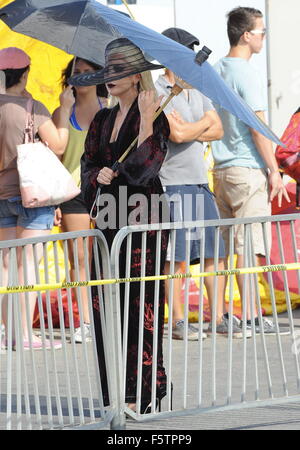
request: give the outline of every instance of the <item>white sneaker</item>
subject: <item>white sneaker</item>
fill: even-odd
[[[0,327],[0,352],[1,354],[6,352],[5,339],[5,328],[4,324],[1,324]]]
[[[262,317],[262,324],[263,330],[265,335],[276,335],[277,331],[273,321],[265,317]],[[280,335],[286,335],[290,334],[290,331],[288,327],[282,328],[284,327],[279,327],[278,331]],[[261,332],[258,318],[255,318],[255,330],[256,334],[260,334]],[[249,330],[249,332],[252,332],[252,328],[251,324],[252,323],[247,321],[247,330]]]
[[[6,353],[6,348],[4,340],[5,336],[5,328],[4,324],[1,324],[0,327],[0,354],[2,354]]]
[[[91,325],[86,323],[84,323],[83,326],[85,341],[88,342],[92,340],[91,327]],[[79,327],[75,329],[74,337],[76,343],[82,343],[83,341],[83,339],[81,327]]]
[[[175,324],[172,329],[172,338],[178,340],[184,340],[184,320],[180,320],[175,323]],[[189,323],[188,322],[187,339],[190,341],[195,341],[199,339],[199,332],[198,328],[195,327]],[[201,338],[204,339],[207,337],[206,333],[202,332]]]
[[[222,322],[216,326],[216,333],[220,335],[228,336],[229,334],[229,317],[228,313],[225,313],[222,318]],[[241,320],[233,314],[232,319],[232,328],[233,338],[239,339],[243,338],[243,331],[241,325]],[[246,330],[246,338],[247,338],[251,337],[251,333],[247,328]],[[211,325],[210,323],[208,330],[208,332],[211,332]]]

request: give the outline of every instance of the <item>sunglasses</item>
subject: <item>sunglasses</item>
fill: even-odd
[[[251,34],[259,35],[260,34],[265,35],[267,31],[267,29],[265,28],[263,29],[256,29],[249,31]]]

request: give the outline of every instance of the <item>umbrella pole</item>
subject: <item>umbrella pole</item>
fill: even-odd
[[[130,9],[126,0],[122,0],[122,2],[127,9],[131,18],[134,20],[135,20],[135,18]]]
[[[71,74],[70,76],[73,76],[76,62],[77,58],[78,57],[74,56],[72,67]]]

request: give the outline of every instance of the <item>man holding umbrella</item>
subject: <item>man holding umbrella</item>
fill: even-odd
[[[207,170],[204,159],[203,141],[211,141],[222,138],[223,130],[221,121],[210,100],[195,89],[189,89],[176,96],[165,110],[169,123],[171,132],[169,137],[168,152],[161,169],[160,176],[163,185],[170,199],[171,219],[177,221],[180,217],[185,220],[219,219],[219,215],[213,195],[208,186]],[[182,279],[174,280],[173,311],[173,330],[172,335],[174,339],[184,339],[184,324],[181,301],[181,295]],[[199,40],[188,32],[178,28],[170,28],[161,33],[169,38],[193,50],[195,45],[199,45]],[[181,273],[186,253],[186,241],[185,230],[177,230],[176,234],[175,255],[175,273]],[[217,333],[228,334],[228,321],[223,315],[223,299],[222,294],[224,281],[220,276],[219,283],[216,318],[217,322]],[[205,233],[205,270],[211,272],[214,268],[214,228],[208,228]],[[168,96],[175,82],[174,73],[167,69],[157,80],[156,87],[159,95]],[[200,239],[191,240],[190,255],[190,263],[198,263],[200,258]],[[211,311],[214,294],[213,278],[204,278]],[[198,340],[198,330],[189,323],[188,328],[188,340]],[[190,203],[189,217],[183,217],[178,210],[186,212],[187,208],[187,198]],[[223,241],[220,241],[219,257],[224,259],[224,248]],[[197,197],[201,199],[202,207],[197,207]],[[170,263],[166,262],[166,272],[170,272]],[[222,260],[218,269],[220,270],[225,266]],[[240,329],[232,331],[241,334]],[[177,201],[171,201],[176,197]],[[203,332],[202,338],[206,337]]]

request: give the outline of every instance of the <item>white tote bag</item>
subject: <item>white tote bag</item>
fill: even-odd
[[[33,100],[29,99],[27,105],[27,122],[25,130],[25,143],[17,146],[17,166],[19,174],[22,203],[25,208],[33,208],[54,205],[58,205],[73,198],[79,194],[80,190],[69,172],[60,161],[56,155],[42,142],[34,142],[33,133],[32,112]]]

